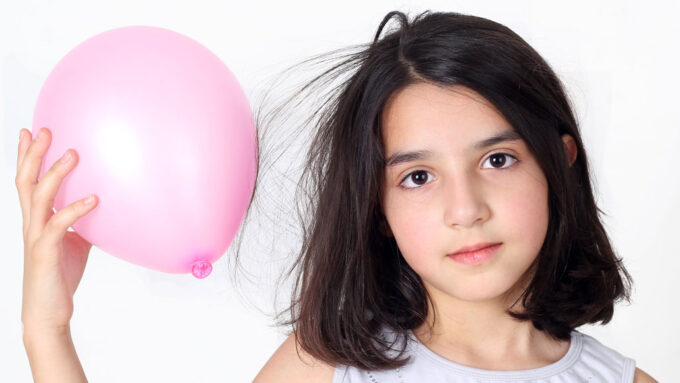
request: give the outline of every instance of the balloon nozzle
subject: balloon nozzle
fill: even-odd
[[[192,266],[192,274],[197,278],[201,279],[206,277],[210,274],[212,270],[212,266],[210,262],[206,261],[197,261],[199,262],[195,262]]]

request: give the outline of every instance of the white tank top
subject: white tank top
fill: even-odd
[[[559,383],[583,382],[592,383],[633,383],[635,361],[604,345],[589,335],[574,330],[571,334],[571,341],[567,353],[559,360],[549,365],[538,368],[525,370],[486,370],[469,367],[446,359],[430,350],[417,340],[413,333],[409,332],[410,339],[406,350],[411,359],[409,363],[398,369],[375,371],[367,371],[349,366],[340,365],[336,367],[332,383],[416,383],[429,382],[464,383],[495,383],[504,382]]]

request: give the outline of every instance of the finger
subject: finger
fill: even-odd
[[[41,236],[41,241],[43,241],[43,245],[57,245],[61,242],[69,227],[73,225],[78,219],[91,211],[98,204],[98,200],[96,196],[92,195],[92,200],[88,203],[88,197],[79,200],[67,206],[60,210],[49,219]]]
[[[20,137],[18,147],[17,161],[16,168],[15,184],[19,192],[19,196],[20,204],[22,212],[22,218],[25,225],[28,215],[26,211],[26,200],[22,196],[19,177],[19,171],[24,157],[27,149],[31,143],[32,139],[30,132],[25,132],[23,127],[20,131]]]
[[[50,168],[35,187],[31,196],[30,223],[29,233],[33,239],[42,232],[46,223],[52,215],[52,209],[56,195],[65,177],[74,167],[77,162],[76,152],[69,148]]]
[[[19,170],[27,149],[32,141],[31,133],[26,131],[23,127],[20,131],[20,137],[18,147],[17,161],[16,166],[16,171],[18,175]]]
[[[47,128],[41,128],[38,135],[30,144],[27,143],[28,147],[26,151],[22,156],[15,182],[18,190],[24,218],[30,217],[30,197],[36,184],[42,164],[42,159],[51,141],[51,134]]]
[[[21,156],[21,163],[19,164],[18,173],[22,180],[29,180],[35,182],[39,176],[40,166],[44,154],[49,147],[52,139],[52,135],[49,129],[43,127],[39,129],[38,133],[31,141],[27,141],[26,145],[27,145],[26,151]]]

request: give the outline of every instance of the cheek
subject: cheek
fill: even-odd
[[[441,250],[435,247],[441,240],[436,237],[437,231],[432,229],[437,227],[436,223],[429,221],[436,218],[436,215],[427,212],[427,207],[422,205],[414,208],[410,207],[391,212],[389,219],[389,224],[395,240],[406,262],[419,274],[428,274],[428,270],[435,266],[432,256]]]
[[[533,256],[537,254],[541,247],[547,231],[548,219],[548,192],[546,180],[541,177],[527,177],[522,183],[522,187],[512,188],[499,198],[503,199],[496,204],[499,217],[503,217],[503,236],[522,246],[522,253]]]

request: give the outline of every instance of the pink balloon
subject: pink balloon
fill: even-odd
[[[43,85],[36,104],[32,126],[34,135],[44,126],[53,131],[52,143],[43,160],[40,178],[69,147],[78,151],[79,163],[65,178],[56,196],[54,205],[57,210],[91,194],[98,195],[99,205],[75,223],[72,228],[86,240],[108,253],[131,263],[169,273],[191,273],[198,278],[205,278],[212,269],[212,264],[224,254],[239,228],[251,199],[255,183],[257,160],[257,135],[249,103],[236,78],[218,57],[196,41],[170,30],[146,26],[134,26],[114,29],[97,35],[78,45],[59,61]]]

